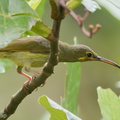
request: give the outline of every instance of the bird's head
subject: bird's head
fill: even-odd
[[[82,61],[80,62],[84,61],[82,62],[87,61],[102,61],[103,62],[114,66],[120,68],[120,65],[119,65],[116,63],[112,61],[97,55],[92,49],[85,45],[75,45],[76,50],[76,54],[78,61]]]

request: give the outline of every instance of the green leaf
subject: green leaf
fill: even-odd
[[[98,3],[92,0],[82,0],[82,2],[81,2],[85,7],[88,11],[93,12],[97,11],[95,10],[97,9],[101,9],[99,5],[97,4]]]
[[[6,59],[1,59],[0,62],[0,73],[5,73],[7,69],[11,68],[13,64],[13,63]]]
[[[42,105],[48,110],[51,115],[50,120],[82,120],[76,116],[68,111],[68,110],[65,109],[56,103],[46,96],[43,96],[39,98],[38,102]]]
[[[45,10],[45,6],[46,0],[30,0],[29,4],[32,8],[33,9],[36,11],[40,18],[42,18],[43,14]]]
[[[85,7],[85,8],[91,12],[95,12],[97,8],[98,9],[101,9],[99,5],[97,4],[98,3],[92,0],[70,0],[67,2],[67,6],[72,9],[73,9],[81,5],[81,2]]]
[[[32,31],[46,38],[50,35],[51,31],[52,32],[50,28],[43,23],[43,22],[39,20],[40,21],[37,21],[36,25],[32,27],[31,31]]]
[[[109,11],[109,13],[113,15],[116,19],[120,20],[120,0],[96,0],[99,4]]]
[[[65,95],[64,98],[62,102],[62,106],[72,112],[72,113],[77,114],[78,102],[79,89],[80,85],[80,63],[78,62],[74,63],[66,63],[67,68],[66,79]]]
[[[11,41],[19,38],[25,31],[30,30],[33,25],[35,25],[36,22],[39,17],[38,16],[34,10],[29,6],[25,0],[0,0],[0,44],[1,42],[0,46],[4,46],[11,42]]]
[[[118,97],[117,96],[111,89],[103,89],[100,87],[97,88],[98,96],[98,101],[101,111],[102,115],[104,119],[105,120],[120,120],[120,98]]]
[[[38,14],[31,8],[25,0],[0,0],[0,46],[3,47],[5,46],[12,41],[18,39],[20,36],[33,35],[36,33],[40,35],[47,38],[50,33],[51,33],[51,29],[44,24],[42,22],[39,18]],[[2,61],[0,64],[2,66],[0,70],[0,73],[3,73],[7,67],[7,65],[10,67],[9,64],[7,64],[5,66],[6,61]],[[43,3],[45,3],[45,1],[43,0],[42,1],[42,6],[44,6]],[[31,31],[31,27],[32,29],[33,31]],[[25,35],[22,34],[25,33]],[[32,32],[36,32],[34,33]],[[42,16],[42,13],[41,14]]]
[[[46,38],[49,36],[52,31],[51,32],[51,28],[50,28],[43,23],[39,18],[38,20],[34,26],[32,27],[31,31],[27,31],[25,35],[25,36],[30,35],[34,35],[33,32],[37,34]],[[42,17],[44,12],[46,0],[30,0],[29,4],[38,14],[41,19]]]
[[[70,0],[67,2],[67,6],[72,9],[73,9],[79,6],[80,4],[81,6],[81,0]]]

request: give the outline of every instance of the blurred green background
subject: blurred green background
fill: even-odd
[[[61,28],[60,36],[60,40],[63,41],[73,44],[73,39],[76,35],[79,44],[85,44],[92,48],[93,50],[101,56],[107,58],[116,62],[120,64],[120,29],[120,21],[116,20],[112,15],[103,8],[101,9],[103,10],[98,10],[94,13],[89,15],[89,17],[86,22],[85,21],[86,26],[91,23],[94,24],[98,23],[102,25],[102,29],[90,39],[83,35],[78,26],[71,16],[67,15],[65,19],[63,20]],[[83,62],[85,63],[81,63],[81,72],[82,70],[81,77],[81,86],[79,92],[79,100],[78,98],[79,106],[78,110],[79,112],[79,117],[83,119],[84,120],[99,120],[102,118],[101,116],[99,107],[97,101],[97,93],[96,89],[99,85],[100,86],[104,88],[110,88],[118,95],[120,94],[120,90],[119,86],[116,86],[116,84],[120,79],[120,70],[114,67],[104,63],[100,62]],[[63,63],[59,63],[59,65],[55,67],[55,69],[54,74],[47,81],[44,87],[41,87],[30,95],[25,98],[19,106],[15,114],[10,117],[9,120],[22,120],[20,119],[26,120],[46,120],[46,117],[45,119],[43,118],[44,114],[46,116],[46,111],[43,107],[39,105],[37,101],[38,97],[44,94],[48,96],[50,98],[60,104],[60,100],[64,95],[65,77],[66,67]],[[13,67],[4,74],[0,74],[0,109],[4,108],[6,104],[10,101],[12,95],[22,86],[26,79],[22,76],[17,73],[16,70],[16,66],[14,65]],[[43,22],[49,26],[51,27],[52,25],[52,20],[50,17],[50,6],[48,2],[45,9],[45,13],[43,17]],[[79,8],[74,10],[78,13],[79,15],[79,13],[83,15],[83,7]]]

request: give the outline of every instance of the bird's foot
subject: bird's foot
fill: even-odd
[[[27,86],[32,79],[32,76],[29,75],[23,72],[20,72],[20,74],[28,78],[29,79],[25,82],[24,83],[25,86]]]
[[[25,80],[24,85],[27,86],[29,84],[32,79],[30,79],[26,81]]]
[[[41,73],[37,71],[34,71],[34,75],[32,76],[31,76],[23,72],[20,72],[20,74],[28,78],[29,79],[25,82],[24,83],[25,86],[27,86],[31,81],[33,79],[39,75]],[[44,81],[45,82],[41,84],[40,87],[43,87],[44,86],[46,82]]]
[[[40,75],[40,72],[36,71],[34,75],[33,74],[32,78],[38,77],[36,76]],[[45,82],[41,84],[40,87],[43,87],[44,86],[46,82],[44,81]]]

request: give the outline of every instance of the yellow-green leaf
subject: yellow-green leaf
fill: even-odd
[[[120,98],[110,89],[103,89],[100,87],[97,88],[98,97],[98,101],[101,111],[102,117],[103,115],[103,120],[120,120]]]
[[[67,110],[63,108],[63,107],[56,103],[52,100],[46,96],[41,96],[38,101],[38,102],[46,108],[51,115],[50,120],[82,120]]]

